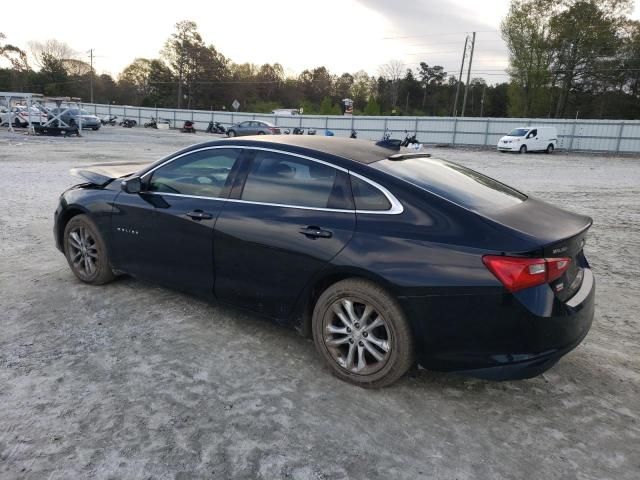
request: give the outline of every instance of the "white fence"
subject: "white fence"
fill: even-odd
[[[558,148],[570,151],[597,151],[617,153],[640,153],[640,120],[588,120],[515,118],[490,118],[416,117],[324,116],[312,115],[278,116],[269,114],[237,113],[221,111],[184,110],[151,108],[96,104],[82,104],[86,110],[99,116],[112,115],[134,119],[141,125],[153,117],[169,119],[174,127],[181,127],[184,120],[194,121],[197,130],[205,130],[210,121],[220,122],[227,127],[235,123],[253,119],[271,122],[282,128],[302,127],[316,129],[318,135],[323,135],[326,129],[338,136],[349,136],[352,130],[357,131],[358,138],[381,139],[385,131],[391,133],[392,138],[404,138],[405,131],[417,133],[417,139],[423,143],[478,146],[495,146],[499,138],[515,127],[532,125],[557,127],[558,135]]]

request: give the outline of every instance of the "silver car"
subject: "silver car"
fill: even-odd
[[[71,108],[66,108],[55,108],[50,111],[50,119],[62,112],[61,119],[63,122],[72,127],[78,126],[81,120],[83,129],[99,130],[102,124],[98,117],[89,113],[85,109]]]
[[[245,121],[233,125],[228,129],[227,134],[229,137],[253,135],[264,135],[281,134],[280,129],[276,126],[268,122],[251,120],[253,121]]]

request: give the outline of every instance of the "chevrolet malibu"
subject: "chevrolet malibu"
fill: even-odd
[[[93,165],[73,171],[87,181],[62,193],[55,215],[54,238],[78,280],[95,285],[107,283],[123,273],[211,300],[239,306],[293,327],[313,339],[320,357],[339,378],[364,387],[382,387],[395,382],[416,362],[426,368],[497,380],[529,378],[545,371],[581,342],[590,328],[594,312],[595,282],[583,250],[591,219],[547,204],[468,168],[424,154],[389,150],[363,140],[303,136],[259,137],[220,140],[192,146],[150,164],[125,163]]]

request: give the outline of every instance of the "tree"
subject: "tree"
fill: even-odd
[[[380,66],[380,76],[389,82],[390,102],[393,109],[397,107],[400,80],[405,72],[404,64],[398,60],[391,60],[387,63]]]
[[[442,66],[438,66],[438,65],[431,67],[424,62],[420,62],[420,70],[417,72],[424,90],[422,102],[422,108],[425,109],[428,89],[429,86],[441,86],[443,83],[447,75]]]
[[[501,24],[502,37],[506,43],[509,53],[510,67],[508,71],[513,85],[510,91],[512,111],[513,115],[526,116],[535,115],[540,112],[541,106],[544,96],[544,89],[550,82],[550,68],[553,56],[549,34],[549,16],[540,12],[551,12],[552,4],[547,0],[513,0],[509,12]]]
[[[186,84],[188,90],[192,91],[194,78],[201,65],[200,62],[202,51],[205,47],[201,36],[198,32],[196,22],[184,20],[175,24],[175,31],[166,42],[161,54],[167,60],[168,64],[177,78],[178,85],[177,100],[177,107],[181,108],[183,97],[183,85]]]
[[[364,113],[365,115],[374,116],[380,115],[381,111],[380,107],[376,100],[374,96],[370,97],[365,108]]]
[[[549,21],[550,39],[554,50],[553,69],[559,84],[559,95],[555,112],[556,118],[565,116],[569,94],[578,86],[592,81],[598,77],[610,77],[612,72],[607,66],[609,60],[622,45],[617,33],[621,14],[629,7],[629,1],[578,0],[565,2],[567,8],[553,16]]]
[[[370,77],[365,71],[361,70],[353,74],[352,93],[352,98],[354,101],[354,109],[360,110],[364,110],[365,107],[371,93],[372,87],[372,82],[375,83],[375,80]]]
[[[0,58],[4,58],[8,60],[14,70],[25,72],[30,70],[26,54],[23,50],[13,45],[4,43],[6,36],[0,31]]]

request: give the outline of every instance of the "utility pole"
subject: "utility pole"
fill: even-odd
[[[93,76],[94,75],[93,70],[93,49],[90,49],[90,97],[90,101],[93,105],[94,101],[93,84]]]
[[[469,37],[467,36],[465,40],[461,65],[460,72],[458,79],[458,81],[454,103],[452,116],[455,117],[457,116],[457,109],[460,87],[461,79],[463,71]]]
[[[469,62],[467,75],[467,79],[465,87],[465,91],[463,100],[462,111],[461,116],[464,117],[467,98],[470,80],[470,75],[471,71],[474,52],[475,40],[476,36],[476,32],[473,32],[472,37],[471,49]]]

